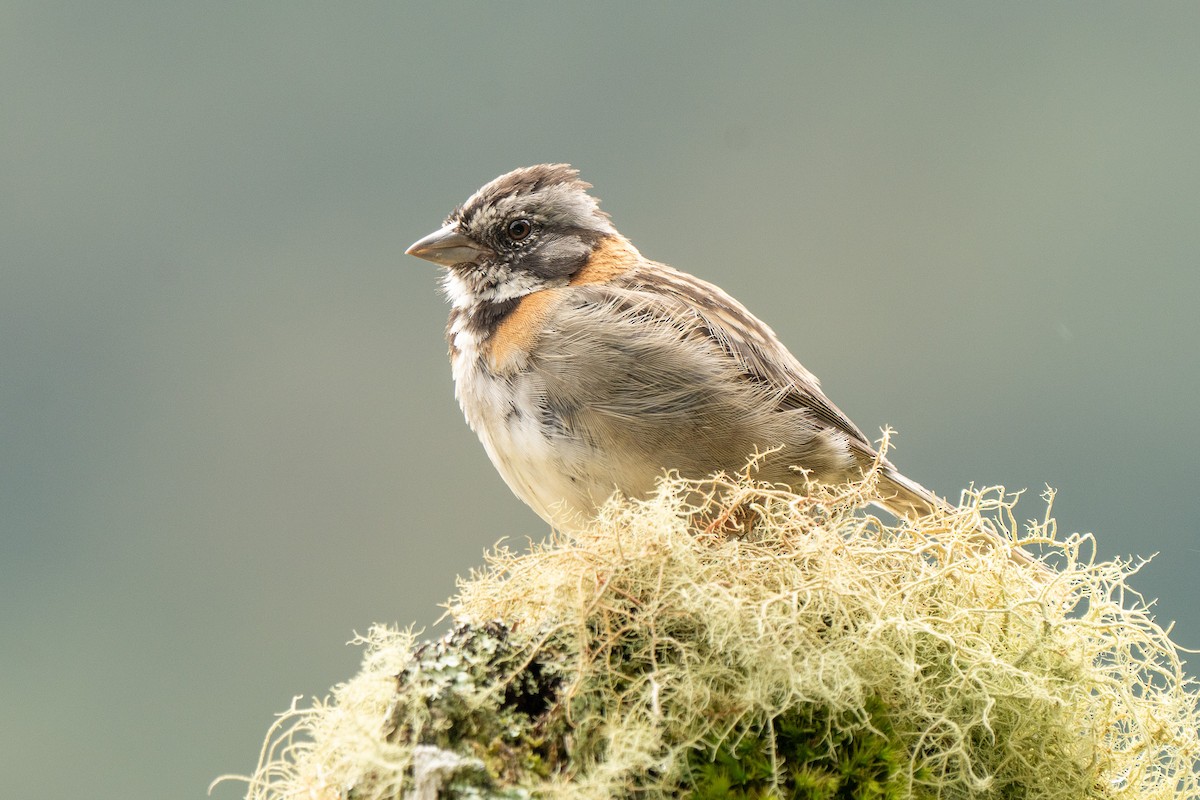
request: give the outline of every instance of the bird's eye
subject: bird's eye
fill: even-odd
[[[517,219],[508,223],[506,230],[509,239],[514,242],[519,242],[527,238],[532,231],[532,225],[527,219]]]

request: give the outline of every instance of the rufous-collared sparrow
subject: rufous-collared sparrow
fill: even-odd
[[[632,497],[645,496],[667,469],[691,478],[742,471],[753,453],[769,453],[757,462],[757,478],[803,490],[806,478],[829,483],[860,479],[879,456],[868,437],[826,397],[817,380],[781,343],[773,331],[721,288],[644,256],[616,228],[569,164],[545,164],[512,171],[486,184],[449,215],[443,227],[413,244],[406,252],[445,267],[444,289],[452,305],[447,330],[456,395],[467,420],[512,491],[552,525],[570,527],[587,520],[614,491]],[[899,516],[918,517],[946,504],[883,458],[878,474],[878,503]]]

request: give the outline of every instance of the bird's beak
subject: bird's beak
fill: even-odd
[[[486,257],[495,255],[494,251],[462,233],[457,228],[455,224],[447,225],[412,244],[404,253],[447,267],[463,264],[476,263]]]

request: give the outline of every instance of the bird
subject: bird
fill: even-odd
[[[447,216],[442,227],[412,244],[405,252],[445,268],[442,287],[451,307],[446,332],[457,401],[498,472],[515,494],[553,527],[571,529],[585,524],[614,492],[632,498],[648,496],[666,471],[697,479],[720,472],[738,474],[757,453],[756,478],[803,492],[810,481],[831,485],[860,479],[875,468],[878,505],[899,517],[915,519],[951,506],[925,487],[903,475],[825,394],[818,379],[792,354],[770,327],[717,285],[646,257],[617,229],[575,167],[555,162],[516,169],[485,184]]]

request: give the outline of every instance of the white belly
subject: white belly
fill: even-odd
[[[542,413],[542,394],[533,375],[520,372],[498,379],[483,368],[473,344],[461,333],[454,341],[459,351],[453,366],[456,396],[469,425],[478,435],[492,463],[514,493],[552,526],[567,529],[578,528],[617,487],[595,485],[588,454],[580,442],[544,423]]]

